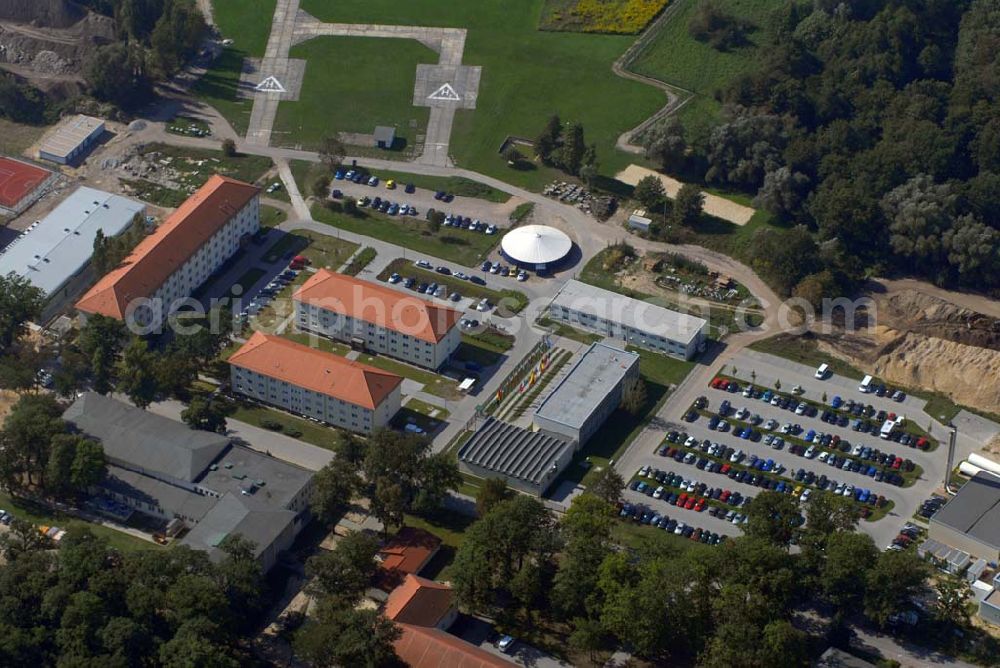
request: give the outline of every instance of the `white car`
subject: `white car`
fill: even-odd
[[[528,280],[528,275],[526,272],[522,271],[517,274],[517,281],[522,282],[524,282]]]
[[[655,491],[654,490],[653,497],[654,499],[658,499],[662,498],[664,491],[664,490],[663,486],[658,486]]]
[[[511,649],[516,641],[514,638],[508,635],[503,635],[497,643],[497,647],[500,651],[504,653],[508,653]]]
[[[489,302],[485,299],[484,299],[478,303],[475,309],[480,312],[484,312],[489,311],[492,307]]]
[[[829,457],[829,453],[825,451],[824,451],[819,454],[817,459],[821,463],[825,463]]]
[[[843,496],[848,497],[853,496],[855,489],[854,485],[849,485],[844,489],[843,494]]]
[[[418,267],[426,269],[433,269],[433,265],[429,262],[425,260],[419,260],[414,263]]]
[[[795,414],[800,416],[804,414],[808,407],[807,403],[802,402],[797,406],[795,410]]]
[[[736,412],[735,416],[737,420],[743,420],[748,417],[749,413],[748,409],[746,407],[742,407]]]
[[[748,398],[752,396],[753,393],[753,389],[751,385],[749,385],[743,390],[742,395],[744,398]]]
[[[807,459],[813,459],[816,455],[816,450],[814,446],[810,446],[806,450],[803,456]]]
[[[774,418],[767,420],[767,422],[763,425],[763,429],[770,431],[772,431],[778,427],[778,423]]]
[[[646,466],[641,467],[638,472],[637,475],[641,477],[647,477],[650,470],[650,466],[646,465]]]
[[[697,444],[697,440],[694,436],[689,436],[685,441],[684,446],[690,448]]]
[[[730,457],[730,462],[735,463],[739,462],[744,456],[742,449],[737,449]]]
[[[801,502],[808,502],[811,494],[811,490],[809,489],[804,489],[801,494],[800,499]]]

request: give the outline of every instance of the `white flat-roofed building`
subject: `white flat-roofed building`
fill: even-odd
[[[293,296],[297,324],[300,329],[349,343],[353,346],[387,355],[421,367],[437,369],[446,362],[462,341],[458,325],[461,315],[460,311],[377,284],[321,269],[306,281]]]
[[[639,355],[601,343],[594,343],[577,361],[569,372],[540,404],[534,415],[533,424],[540,429],[558,435],[582,445],[586,443],[621,403],[627,385],[639,377]]]
[[[118,236],[130,228],[136,215],[144,217],[145,207],[142,203],[123,197],[87,187],[80,187],[41,220],[31,226],[0,253],[0,275],[6,275],[12,272],[27,279],[31,284],[40,289],[53,304],[77,295],[87,284],[83,277],[92,257],[94,241],[99,230],[108,238]]]
[[[632,298],[575,280],[570,280],[564,285],[548,307],[551,318],[640,347],[690,360],[699,353],[705,340],[708,323],[705,319]]]
[[[76,115],[61,122],[42,142],[39,149],[39,158],[63,165],[71,164],[75,162],[97,142],[105,130],[105,124],[103,120],[85,115]]]

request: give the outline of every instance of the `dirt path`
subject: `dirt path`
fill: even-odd
[[[751,219],[755,212],[753,208],[739,204],[728,199],[708,193],[703,193],[705,198],[704,205],[704,211],[708,214],[740,226],[747,224]],[[684,184],[678,180],[645,167],[633,164],[615,175],[616,179],[626,184],[635,186],[642,178],[652,175],[659,178],[670,198],[675,198]]]
[[[868,288],[872,293],[879,293],[888,297],[895,293],[910,290],[933,297],[994,318],[1000,319],[1000,301],[981,295],[965,292],[943,289],[932,284],[914,279],[889,279],[877,278],[870,281]]]

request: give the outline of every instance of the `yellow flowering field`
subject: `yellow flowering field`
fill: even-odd
[[[539,28],[543,30],[585,32],[616,34],[635,34],[645,28],[661,11],[668,4],[669,0],[546,0],[541,13]]]

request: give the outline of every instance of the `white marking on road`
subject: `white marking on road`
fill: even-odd
[[[460,101],[461,99],[450,83],[445,83],[429,96],[427,98],[433,100],[452,101]]]
[[[283,85],[273,76],[268,76],[254,88],[259,92],[272,92],[283,93],[287,92]]]

